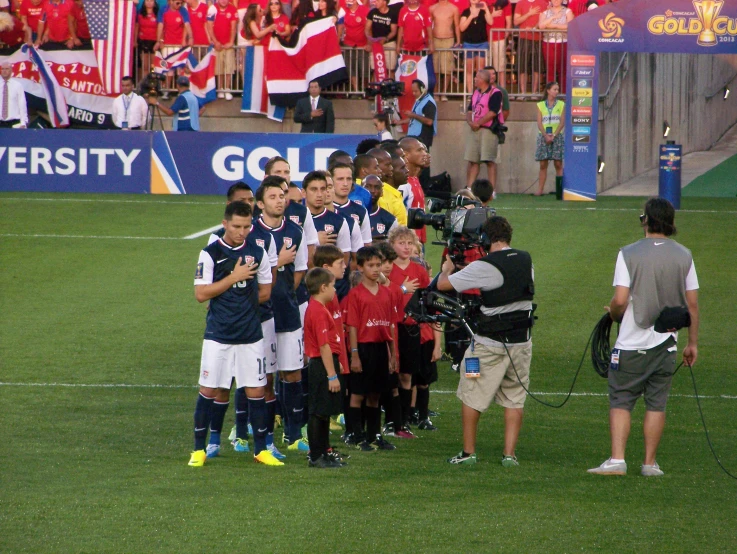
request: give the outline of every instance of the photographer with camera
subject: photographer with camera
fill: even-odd
[[[502,111],[503,95],[501,91],[494,86],[496,79],[496,71],[492,69],[482,69],[477,72],[474,81],[475,89],[468,107],[466,120],[468,124],[464,159],[468,162],[467,171],[467,184],[469,188],[479,175],[480,163],[485,163],[487,167],[488,179],[496,190],[496,163],[498,152],[498,145],[504,142],[504,116]]]
[[[529,388],[529,372],[532,352],[531,335],[534,288],[534,270],[529,253],[511,248],[512,227],[504,217],[494,216],[484,222],[482,230],[490,244],[486,257],[469,264],[459,271],[449,256],[443,264],[441,272],[437,279],[437,290],[461,292],[477,288],[481,291],[481,312],[474,320],[475,333],[461,365],[461,374],[457,394],[462,404],[463,450],[447,461],[452,464],[476,464],[476,434],[481,413],[487,410],[492,400],[504,408],[505,430],[504,450],[501,462],[504,467],[518,466],[515,449],[523,419],[523,411],[526,395],[525,388]]]
[[[148,115],[148,107],[145,99],[134,92],[134,83],[132,77],[126,76],[121,79],[121,88],[122,94],[113,100],[112,116],[114,125],[118,128],[124,130],[134,130],[145,129]]]

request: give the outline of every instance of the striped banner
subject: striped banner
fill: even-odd
[[[265,47],[261,45],[247,46],[244,51],[244,87],[242,101],[241,112],[246,113],[264,114],[271,119],[282,123],[286,109],[280,106],[274,106],[269,99],[264,72]]]
[[[49,68],[37,50],[24,44],[20,50],[28,55],[38,71],[43,92],[47,107],[48,115],[53,127],[65,127],[69,125],[69,119],[67,103],[61,88],[54,74]]]

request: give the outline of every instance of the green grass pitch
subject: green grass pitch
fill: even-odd
[[[187,466],[205,309],[194,300],[192,283],[197,256],[207,239],[181,239],[221,221],[222,198],[22,194],[0,194],[0,552],[290,552],[734,552],[737,548],[737,484],[719,470],[707,448],[687,370],[676,376],[658,461],[667,475],[658,479],[641,478],[643,405],[636,408],[628,450],[629,474],[624,478],[590,476],[585,471],[609,457],[606,384],[586,362],[572,400],[558,411],[528,401],[518,452],[521,467],[505,470],[500,464],[503,424],[500,409],[493,407],[481,418],[477,466],[451,467],[444,460],[461,450],[459,404],[453,393],[458,377],[443,363],[431,399],[439,430],[412,441],[396,440],[396,452],[352,453],[349,467],[336,472],[308,470],[304,457],[290,452],[285,468],[266,468],[225,448],[222,456],[198,470]],[[539,321],[534,332],[531,388],[558,402],[569,386],[589,334],[612,295],[611,282],[618,248],[642,237],[637,221],[644,199],[603,198],[595,203],[561,203],[549,198],[503,196],[494,205],[514,225],[514,245],[531,252],[535,265]],[[686,198],[677,216],[678,240],[693,250],[699,278],[702,325],[696,374],[713,442],[725,465],[737,472],[737,383],[734,338],[737,334],[737,199]],[[439,247],[431,247],[428,257],[437,270]],[[233,419],[232,406],[225,420],[228,429]]]

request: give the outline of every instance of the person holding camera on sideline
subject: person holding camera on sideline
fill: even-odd
[[[492,84],[496,81],[496,71],[492,69],[482,69],[477,72],[474,81],[475,89],[468,107],[466,119],[468,126],[466,137],[464,159],[468,162],[467,169],[467,187],[471,186],[478,176],[481,162],[485,163],[487,167],[488,178],[496,191],[496,163],[498,151],[498,146],[503,135],[504,128],[497,130],[505,123],[502,109],[503,93]]]
[[[611,358],[608,375],[610,410],[611,457],[596,468],[588,469],[589,473],[603,475],[626,475],[625,449],[631,426],[631,412],[640,396],[644,396],[646,406],[643,427],[645,454],[641,474],[646,477],[663,476],[663,472],[656,461],[656,454],[665,424],[665,409],[676,365],[678,328],[688,327],[688,343],[683,352],[683,362],[691,368],[696,362],[699,323],[698,292],[699,286],[691,251],[669,238],[676,234],[674,207],[664,198],[652,198],[646,202],[640,221],[645,233],[644,238],[621,249],[617,257],[614,279],[615,293],[607,309],[613,321],[621,323]]]
[[[490,241],[489,254],[457,271],[453,260],[447,258],[437,279],[437,290],[462,292],[471,289],[481,289],[481,313],[475,319],[477,327],[460,367],[460,380],[456,394],[462,403],[463,450],[447,461],[452,464],[475,464],[477,460],[476,451],[476,434],[481,413],[487,410],[493,400],[504,408],[505,434],[502,467],[518,467],[515,450],[523,419],[523,412],[532,354],[531,329],[533,321],[534,270],[530,253],[511,248],[512,227],[504,217],[493,216],[484,223],[483,231]]]

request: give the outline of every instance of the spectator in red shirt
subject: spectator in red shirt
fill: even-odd
[[[235,52],[233,48],[236,40],[236,31],[238,15],[236,7],[228,0],[217,0],[215,4],[210,6],[207,13],[207,32],[217,53],[216,64],[217,89],[233,88],[233,82],[232,77],[235,71]],[[218,92],[218,98],[224,98],[229,101],[233,99],[232,93]]]
[[[31,45],[37,41],[38,37],[38,27],[44,10],[45,0],[22,0],[19,10],[19,16],[24,26],[25,38],[26,44]]]
[[[408,3],[400,11],[398,24],[397,47],[397,55],[401,50],[414,52],[427,49],[432,54],[434,50],[432,23],[431,17],[428,8],[420,4],[419,0],[408,0]]]
[[[540,75],[542,62],[541,41],[541,34],[538,28],[539,16],[548,8],[548,0],[522,0],[516,4],[513,24],[521,29],[518,47],[518,66],[520,90],[523,94],[527,92],[527,81],[528,73],[532,70],[532,93],[538,93],[540,86]]]
[[[289,19],[284,13],[282,3],[278,0],[269,0],[266,13],[264,19],[264,26],[268,27],[272,25],[276,26],[274,31],[276,34],[284,39],[288,39],[291,34],[292,30]]]
[[[142,73],[147,73],[152,70],[154,48],[157,42],[158,13],[159,9],[156,0],[144,0],[140,10],[137,15],[135,32],[138,42],[137,54],[139,57],[140,66],[142,69]]]
[[[338,34],[341,39],[341,45],[350,48],[347,52],[344,48],[343,54],[346,59],[346,64],[351,67],[350,76],[352,90],[359,90],[359,76],[362,84],[366,81],[369,55],[372,50],[365,33],[365,29],[369,8],[358,0],[347,0],[345,4],[345,14],[342,23],[338,25]]]
[[[498,82],[501,87],[505,89],[507,60],[506,57],[507,37],[507,33],[495,30],[490,32],[490,42],[492,61],[492,65],[498,69]],[[507,3],[505,7],[500,9],[496,4],[491,7],[492,22],[490,26],[491,29],[507,29],[512,27],[512,3]]]
[[[193,46],[208,46],[211,42],[206,28],[208,12],[208,5],[205,1],[197,0],[187,0],[187,10],[189,17],[192,30]],[[200,54],[204,55],[204,51]]]
[[[38,28],[38,34],[37,45],[50,43],[48,47],[52,49],[59,48],[53,44],[63,44],[69,49],[81,45],[81,41],[77,37],[74,29],[75,25],[72,10],[73,5],[72,0],[47,0],[43,12]]]
[[[315,18],[316,14],[313,5],[312,0],[296,0],[292,5],[292,16],[290,22],[293,27],[297,28],[306,22]]]
[[[193,43],[192,30],[188,11],[182,5],[182,0],[169,0],[169,4],[162,10],[158,13],[157,39],[157,43],[154,49],[162,51],[162,55],[166,56],[181,48],[183,46],[191,46]]]
[[[83,44],[90,45],[91,37],[86,14],[85,9],[83,4],[83,0],[75,0],[71,11],[74,21],[75,28],[74,26],[76,36],[78,37]]]

